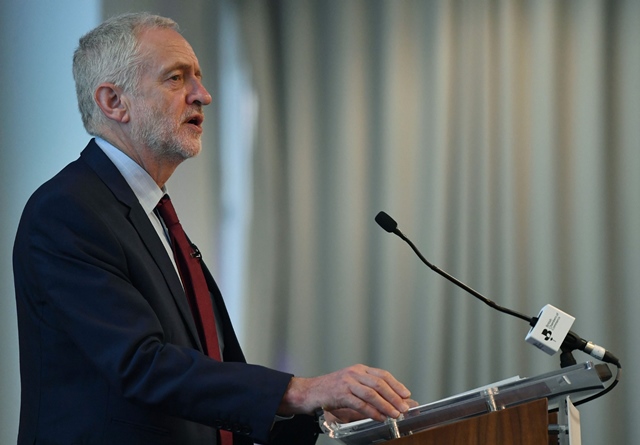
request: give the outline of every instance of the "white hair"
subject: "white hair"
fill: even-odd
[[[108,82],[120,87],[126,92],[134,92],[138,85],[143,64],[143,56],[139,51],[139,36],[142,31],[155,28],[166,28],[180,31],[177,23],[171,19],[143,12],[119,15],[109,19],[80,38],[79,45],[74,54],[73,61],[73,74],[76,86],[78,105],[86,131],[91,135],[100,136],[106,119],[94,99],[95,90],[102,82]]]

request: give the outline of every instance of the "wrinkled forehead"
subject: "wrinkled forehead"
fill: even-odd
[[[139,54],[143,58],[145,65],[152,69],[161,69],[168,66],[178,65],[187,66],[192,66],[199,71],[199,67],[198,60],[191,46],[181,34],[173,29],[163,28],[153,28],[141,31],[138,37],[139,49]]]

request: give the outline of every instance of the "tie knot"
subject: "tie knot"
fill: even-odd
[[[165,194],[161,199],[156,207],[166,226],[169,227],[179,223],[179,220],[177,216],[176,212],[168,195]]]

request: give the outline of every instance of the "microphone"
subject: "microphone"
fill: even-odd
[[[399,237],[409,245],[425,265],[434,271],[494,309],[528,322],[532,328],[529,333],[527,341],[551,355],[562,348],[563,356],[560,361],[563,367],[576,362],[567,356],[574,350],[580,350],[599,360],[616,365],[621,368],[618,358],[610,352],[590,341],[586,341],[569,329],[575,319],[550,305],[545,306],[538,317],[530,317],[501,306],[490,300],[478,292],[429,262],[416,247],[398,228],[397,222],[383,210],[376,215],[375,220],[382,229]],[[564,338],[559,348],[548,345],[545,341],[553,341],[551,327],[556,328],[558,323],[558,314],[562,314],[562,325],[561,334]],[[555,318],[553,325],[537,326],[537,322],[554,310]],[[536,328],[541,330],[540,337],[534,337],[530,342],[529,337]]]
[[[478,292],[442,270],[428,261],[411,241],[397,228],[396,220],[381,210],[374,219],[385,231],[395,234],[408,244],[426,266],[463,289],[489,306],[501,312],[514,316],[530,323],[532,323],[534,319],[507,308],[501,307]]]
[[[550,355],[554,355],[559,350],[563,350],[560,358],[562,367],[577,364],[571,355],[571,351],[580,350],[599,360],[620,366],[619,361],[615,355],[590,341],[586,341],[574,332],[570,330],[575,318],[547,303],[540,312],[537,317],[532,318],[533,322],[532,326],[524,340]]]
[[[618,358],[612,353],[604,348],[593,343],[593,342],[584,340],[573,331],[569,331],[562,344],[561,348],[564,353],[569,353],[574,350],[579,350],[584,352],[591,356],[604,362],[613,364],[620,368],[621,366]]]
[[[393,218],[383,211],[381,211],[375,216],[375,221],[386,231],[390,233],[394,233],[401,234],[397,228],[398,224]]]

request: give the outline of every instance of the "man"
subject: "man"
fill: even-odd
[[[191,294],[191,282],[179,259],[177,242],[167,236],[173,226],[156,208],[165,194],[165,184],[180,162],[200,152],[204,108],[212,98],[203,86],[197,57],[172,20],[147,14],[130,14],[113,18],[82,37],[74,58],[74,74],[80,110],[86,130],[94,136],[80,156],[34,193],[23,212],[14,247],[14,269],[19,328],[22,392],[19,444],[167,444],[190,445],[228,443],[229,435],[219,431],[233,431],[233,444],[267,443],[304,444],[315,442],[318,431],[313,415],[320,407],[342,419],[395,417],[408,409],[410,392],[386,371],[357,365],[320,377],[304,378],[246,363],[215,282],[203,264],[198,263],[199,274],[204,276],[211,321],[215,314],[216,348],[203,335],[205,314]]]

